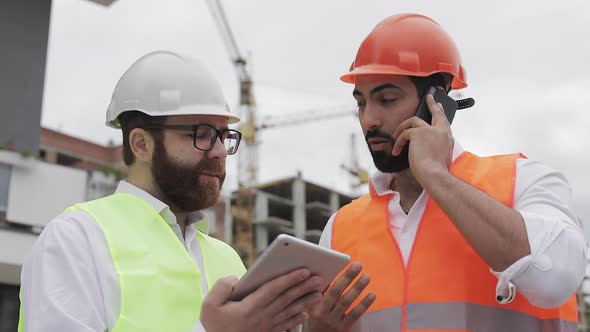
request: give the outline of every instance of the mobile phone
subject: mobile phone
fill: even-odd
[[[416,116],[422,119],[430,125],[432,120],[432,115],[430,111],[426,102],[426,97],[430,94],[434,94],[434,98],[437,103],[441,103],[443,106],[445,114],[450,124],[453,120],[458,107],[458,103],[452,98],[448,96],[444,90],[431,86],[426,93],[422,98],[417,110]]]

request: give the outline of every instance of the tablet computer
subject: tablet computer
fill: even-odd
[[[257,289],[264,284],[280,276],[301,268],[306,268],[310,270],[311,274],[320,276],[326,283],[330,283],[336,276],[341,271],[347,266],[351,258],[347,255],[303,240],[286,234],[280,234],[262,254],[242,278],[237,283],[229,299],[233,301],[239,301]]]

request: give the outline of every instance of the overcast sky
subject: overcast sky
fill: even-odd
[[[455,136],[464,148],[481,155],[520,152],[564,172],[571,182],[578,214],[587,224],[586,233],[590,235],[590,183],[586,174],[590,168],[590,95],[587,91],[590,86],[590,0],[484,1],[349,1],[345,0],[255,1],[225,0],[224,6],[242,51],[248,55],[254,80],[259,116],[279,116],[313,109],[326,110],[355,105],[351,95],[352,87],[339,81],[339,76],[347,71],[364,36],[384,17],[401,12],[419,12],[433,17],[453,36],[462,54],[470,86],[461,92],[476,99],[476,107],[457,114],[452,128]],[[42,120],[42,125],[103,144],[112,141],[120,143],[120,133],[104,126],[105,112],[113,88],[121,74],[135,59],[152,50],[163,49],[188,53],[204,62],[221,83],[231,106],[237,106],[238,87],[235,72],[204,0],[118,0],[108,8],[84,0],[53,0],[53,4]],[[350,178],[338,166],[350,160],[349,136],[356,132],[358,154],[362,165],[374,170],[357,121],[352,115],[332,120],[307,123],[299,126],[266,130],[260,134],[260,181],[267,181],[294,175],[300,169],[305,179],[349,193]],[[235,185],[236,163],[228,164],[228,189]]]

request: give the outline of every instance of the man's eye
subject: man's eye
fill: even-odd
[[[204,131],[197,131],[195,134],[196,138],[208,138],[206,137],[210,136],[210,132]]]

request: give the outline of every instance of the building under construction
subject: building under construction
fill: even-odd
[[[353,198],[349,196],[330,189],[304,180],[300,174],[296,176],[260,185],[255,187],[253,231],[251,242],[243,245],[253,244],[254,254],[259,254],[263,250],[280,234],[286,233],[311,242],[318,243],[322,232],[330,216],[343,206],[351,202]],[[238,248],[243,244],[238,242],[240,230],[239,223],[235,223],[235,219],[241,212],[237,202],[239,192],[235,192],[231,197],[227,197],[223,239],[229,243],[235,243]]]

